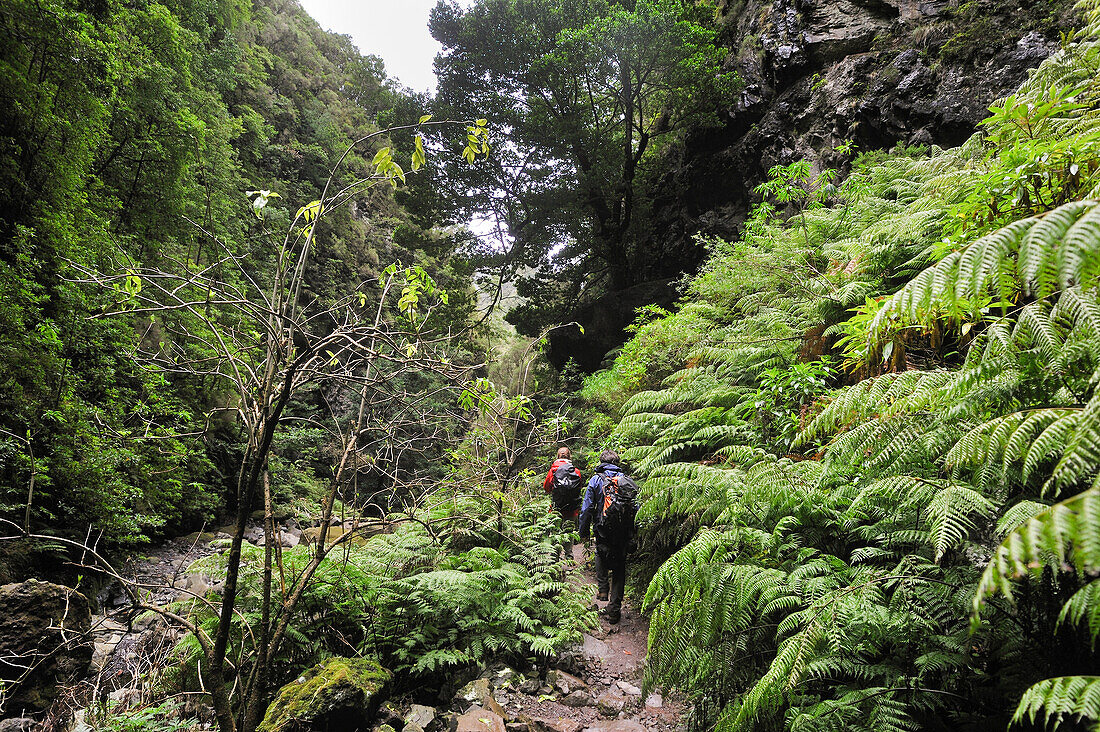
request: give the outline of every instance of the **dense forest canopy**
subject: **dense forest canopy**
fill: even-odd
[[[648,236],[646,211],[653,198],[660,152],[686,130],[716,123],[718,110],[737,90],[736,76],[721,69],[725,50],[717,46],[714,8],[671,0],[641,0],[637,2],[518,2],[439,3],[432,14],[431,29],[444,48],[436,63],[440,84],[435,106],[447,113],[488,115],[508,133],[490,168],[448,170],[444,180],[459,215],[487,211],[506,233],[505,246],[493,259],[518,281],[520,295],[529,300],[507,316],[522,332],[533,335],[547,325],[559,322],[582,290],[600,291],[636,284],[677,270],[663,263]]]

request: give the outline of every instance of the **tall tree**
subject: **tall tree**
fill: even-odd
[[[648,278],[652,272],[646,211],[654,192],[646,164],[684,128],[716,119],[717,103],[734,87],[734,78],[720,70],[724,52],[715,44],[716,32],[708,7],[679,0],[581,0],[479,0],[465,9],[452,0],[441,0],[431,15],[430,30],[445,47],[436,63],[440,81],[438,103],[448,114],[476,112],[508,131],[508,141],[496,150],[494,164],[476,172],[446,169],[459,216],[488,216],[499,225],[502,246],[495,256],[512,274],[538,271],[521,279],[521,293],[537,296],[538,303],[510,316],[525,331],[536,332],[542,324],[560,319],[562,308],[584,290],[618,289]]]

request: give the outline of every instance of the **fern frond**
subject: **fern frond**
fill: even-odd
[[[1044,680],[1030,687],[1024,694],[1013,716],[1013,722],[1017,723],[1026,720],[1034,724],[1041,719],[1044,724],[1048,724],[1055,730],[1065,721],[1062,716],[1067,716],[1090,721],[1089,729],[1096,732],[1100,727],[1096,720],[1100,719],[1100,677],[1092,676],[1068,676]]]

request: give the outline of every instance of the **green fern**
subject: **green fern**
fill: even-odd
[[[1071,676],[1048,679],[1032,686],[1025,692],[1013,717],[1014,722],[1028,721],[1034,723],[1040,718],[1053,729],[1057,729],[1063,722],[1068,721],[1065,717],[1090,720],[1088,728],[1094,732],[1100,728],[1100,677],[1090,676]]]

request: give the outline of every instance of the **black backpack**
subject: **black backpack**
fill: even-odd
[[[581,501],[581,494],[582,480],[579,474],[570,462],[566,462],[555,470],[553,478],[552,501],[556,509],[564,515],[570,515],[579,508]]]
[[[625,543],[633,536],[636,509],[635,504],[638,488],[632,479],[625,475],[617,475],[609,477],[605,476],[603,483],[603,504],[597,507],[595,526],[600,537],[612,543]]]

